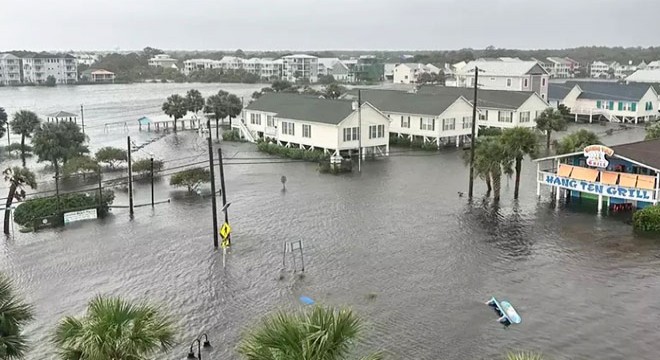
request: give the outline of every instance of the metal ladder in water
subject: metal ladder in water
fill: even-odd
[[[283,269],[286,269],[286,263],[287,253],[289,253],[293,264],[294,273],[298,271],[304,272],[305,268],[304,259],[303,244],[302,240],[294,241],[284,242],[283,259]],[[300,258],[299,262],[301,266],[299,270],[298,268],[296,260],[297,254]]]

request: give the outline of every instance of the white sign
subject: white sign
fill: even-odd
[[[606,155],[611,157],[614,153],[613,150],[605,146],[601,145],[592,145],[584,148],[583,152],[585,157],[587,157],[586,162],[590,167],[606,168],[609,164],[608,160],[606,159]]]
[[[90,209],[73,212],[65,213],[64,216],[64,225],[72,222],[84,220],[97,219],[97,211],[94,207],[94,209]]]
[[[651,190],[635,188],[622,187],[618,185],[610,185],[590,182],[557,176],[553,174],[544,173],[545,178],[544,181],[546,184],[577,191],[598,195],[609,196],[615,198],[634,200],[646,202],[652,202],[655,198],[655,191]]]

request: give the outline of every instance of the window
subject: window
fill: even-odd
[[[634,103],[629,103],[630,111],[634,111],[632,112],[636,111],[636,109],[637,103],[632,102]]]
[[[307,138],[311,138],[311,125],[303,124],[302,127],[302,137]]]
[[[435,129],[435,119],[431,118],[426,119],[422,118],[420,118],[420,129],[423,130],[427,130],[434,131]]]
[[[512,112],[508,111],[500,111],[498,115],[498,122],[501,122],[512,123]]]
[[[597,109],[603,108],[602,107],[602,103],[599,99],[598,101],[597,99],[596,104]]]
[[[488,119],[488,110],[486,110],[479,113],[478,118],[480,120],[487,121]]]
[[[645,106],[645,110],[653,110],[653,106],[651,101],[647,102],[646,102]]]
[[[542,86],[545,86],[546,84],[546,79],[544,78],[542,78]]]
[[[355,128],[344,128],[343,131],[343,141],[346,142],[354,141],[359,140],[358,127],[353,127]]]
[[[614,101],[609,101],[607,105],[608,105],[607,108],[607,109],[612,110],[614,109]]]
[[[409,128],[410,126],[410,118],[409,116],[406,121],[406,118],[403,116],[401,116],[401,128]]]
[[[261,125],[261,114],[253,113],[251,113],[250,116],[251,124],[260,125]]]
[[[449,119],[444,119],[442,120],[443,124],[443,131],[452,130],[456,129],[455,128],[455,118],[447,118]]]
[[[272,127],[274,127],[275,126],[274,117],[271,115],[267,115],[267,126]]]
[[[520,115],[519,122],[522,123],[530,122],[530,112],[528,111],[524,112],[521,112]]]
[[[360,139],[359,129],[358,127],[354,127],[353,129],[352,127],[352,138],[355,142],[356,141]]]
[[[295,125],[294,123],[286,122],[282,122],[282,134],[294,136],[295,134]]]
[[[524,87],[528,87],[528,80],[526,77],[523,81],[523,85]]]
[[[369,127],[369,139],[382,138],[385,136],[384,131],[384,125],[372,125],[370,126]]]
[[[462,118],[462,128],[464,129],[468,129],[472,128],[472,116],[467,116]]]
[[[512,85],[512,79],[508,78],[506,82],[506,86],[509,87],[513,86]]]

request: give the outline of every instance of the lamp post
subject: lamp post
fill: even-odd
[[[201,351],[202,347],[207,350],[210,350],[212,347],[209,341],[206,333],[203,333],[196,338],[191,344],[187,359],[195,359],[202,360],[202,353]],[[197,342],[197,357],[194,351],[194,346]],[[201,339],[203,336],[204,342],[202,343]]]

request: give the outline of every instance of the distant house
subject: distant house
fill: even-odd
[[[610,65],[604,62],[598,61],[594,61],[590,66],[590,70],[589,68],[591,78],[605,78],[609,76],[608,71],[610,69]]]
[[[637,123],[641,121],[653,120],[658,118],[658,92],[651,84],[627,84],[608,82],[586,82],[568,82],[564,84],[551,84],[553,97],[560,98],[552,100],[557,104],[562,104],[568,107],[577,121],[579,117],[588,118],[590,122],[601,116],[612,122]]]
[[[321,149],[330,154],[344,156],[354,153],[359,147],[359,138],[363,137],[361,143],[364,155],[388,156],[389,152],[389,119],[368,102],[364,102],[361,107],[361,129],[358,125],[358,113],[356,103],[350,100],[334,100],[296,94],[268,93],[249,104],[243,111],[243,121],[240,125],[241,130],[251,133],[245,138],[270,139],[283,146],[312,150]]]
[[[504,61],[497,59],[493,61],[485,60],[471,61],[456,72],[457,87],[474,87],[475,71],[475,67],[479,68],[478,84],[481,89],[496,90],[521,91],[533,91],[540,95],[543,100],[547,99],[549,75],[537,61]]]
[[[646,69],[636,71],[629,76],[624,79],[628,83],[660,83],[660,69],[650,69],[646,68]]]
[[[404,63],[398,65],[394,68],[393,77],[393,82],[397,84],[412,84],[416,83],[420,74],[425,73],[431,73],[440,74],[441,69],[431,64],[426,65],[419,63]]]
[[[21,83],[21,59],[13,54],[6,53],[4,54],[0,54],[0,84],[5,85],[17,85]]]
[[[92,70],[94,69],[89,69],[82,72],[81,77],[82,80],[94,83],[114,83],[115,79],[115,73],[102,69]]]
[[[165,54],[159,54],[148,60],[148,64],[149,66],[166,68],[177,68],[177,64],[178,60],[176,59],[171,58],[169,55]]]
[[[319,69],[319,65],[318,58],[314,56],[303,54],[295,54],[282,57],[283,63],[282,76],[283,80],[287,80],[293,82],[302,79],[306,79],[310,82],[314,83],[318,81]]]
[[[341,60],[337,58],[318,58],[318,72],[319,76],[324,75],[326,76],[331,75],[336,81],[341,82],[350,82],[350,71],[348,67]]]
[[[477,99],[478,121],[479,126],[502,128],[509,128],[518,126],[523,127],[536,127],[536,119],[543,111],[549,107],[549,104],[536,93],[527,91],[483,90],[479,90]],[[468,88],[440,86],[422,86],[417,91],[418,94],[424,94],[440,96],[463,96],[471,105],[473,102],[473,90]]]
[[[64,111],[60,111],[53,113],[50,114],[46,116],[47,122],[61,123],[59,122],[70,122],[77,123],[78,117],[78,115]]]
[[[439,146],[453,143],[457,146],[469,140],[472,130],[472,105],[462,96],[457,94],[437,95],[426,95],[394,90],[379,90],[365,89],[360,91],[362,100],[374,106],[390,119],[390,133],[413,140],[421,140],[426,143],[430,143]],[[357,90],[351,90],[346,98],[357,99]]]

